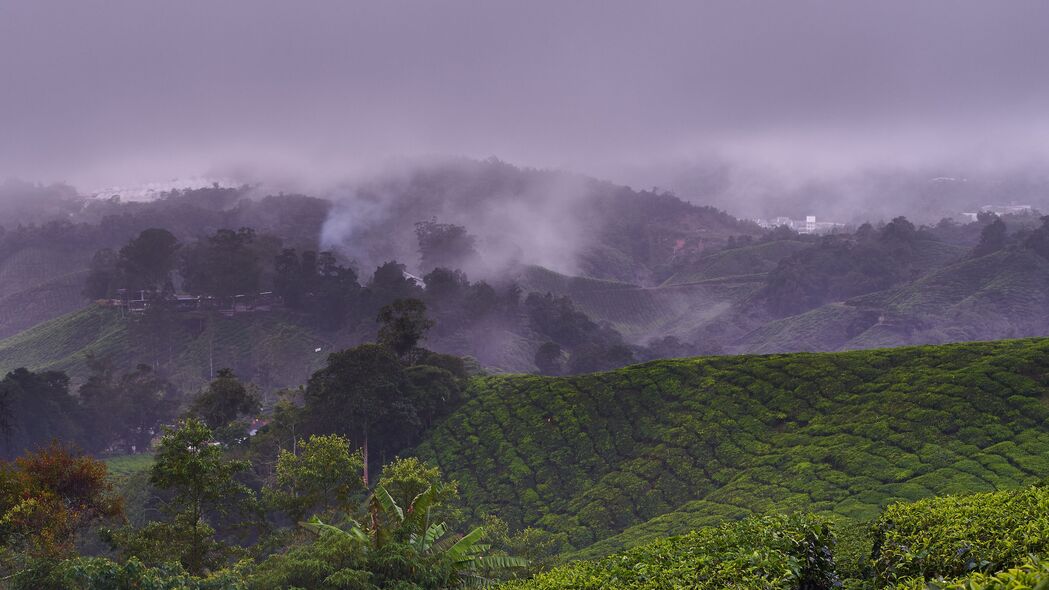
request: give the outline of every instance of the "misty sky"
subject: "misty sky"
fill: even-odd
[[[923,162],[962,157],[995,162],[1045,158],[1049,150],[1049,1],[693,1],[685,2],[557,1],[497,2],[493,1],[305,0],[0,0],[0,176],[106,184],[222,171],[234,163],[342,174],[388,156],[435,153],[500,158],[514,163],[571,168],[620,180],[631,172],[720,153],[782,167],[825,169],[869,164]]]

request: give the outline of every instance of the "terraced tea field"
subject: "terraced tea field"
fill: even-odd
[[[1049,339],[1036,339],[837,353],[703,358],[655,362],[606,373],[563,378],[512,375],[477,379],[464,406],[435,429],[418,451],[460,482],[465,503],[477,516],[494,512],[515,527],[536,526],[566,535],[568,548],[582,549],[598,542],[588,554],[595,555],[649,539],[772,509],[808,511],[850,519],[870,519],[889,503],[936,495],[1016,487],[1049,475]]]

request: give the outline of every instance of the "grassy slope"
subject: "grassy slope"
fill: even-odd
[[[81,294],[91,253],[59,247],[50,248],[33,245],[14,252],[0,261],[0,337],[5,337],[84,306],[86,304]]]
[[[589,555],[769,509],[799,509],[866,520],[895,500],[1016,486],[1049,474],[1049,409],[1045,400],[1049,385],[1049,339],[839,353],[700,358],[649,363],[607,373],[565,378],[498,376],[475,381],[469,402],[438,427],[417,451],[461,482],[465,502],[477,515],[493,511],[515,526],[533,525],[565,533],[578,550],[605,539]]]
[[[793,240],[783,240],[720,251],[708,256],[702,257],[688,268],[674,274],[663,283],[664,286],[694,283],[717,278],[764,274],[774,269],[780,260],[811,246],[811,243]]]
[[[1034,336],[1049,333],[1049,262],[1027,250],[1000,252],[976,259],[967,259],[931,272],[899,288],[855,298],[845,303],[832,303],[801,314],[770,322],[745,335],[737,344],[740,350],[753,353],[784,352],[802,350],[840,350]]]
[[[322,364],[331,347],[325,340],[297,323],[291,316],[279,312],[215,319],[210,329],[203,320],[191,321],[186,315],[176,328],[166,332],[162,351],[155,351],[136,339],[131,320],[121,318],[118,311],[93,305],[38,325],[26,331],[0,341],[0,374],[22,366],[35,370],[44,369],[64,370],[76,380],[87,375],[87,356],[109,357],[119,364],[129,366],[140,362],[151,363],[159,359],[166,366],[173,381],[188,390],[198,387],[207,379],[211,368],[231,367],[240,374],[266,387],[294,386],[303,382],[308,375]],[[316,347],[323,347],[321,355],[314,352]]]
[[[729,310],[733,303],[740,300],[760,286],[760,277],[745,277],[741,280],[713,280],[698,284],[664,286],[657,288],[644,288],[624,283],[563,275],[541,267],[532,266],[524,268],[517,279],[524,290],[569,296],[578,308],[596,321],[608,322],[630,341],[644,342],[653,337],[666,335],[685,336]]]

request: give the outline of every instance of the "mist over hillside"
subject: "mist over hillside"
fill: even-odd
[[[505,2],[478,0],[180,0],[0,0],[0,590],[980,590],[1049,590],[1049,3],[1039,0],[747,0],[596,0]]]

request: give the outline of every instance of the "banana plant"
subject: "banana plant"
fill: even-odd
[[[447,535],[447,525],[443,522],[430,522],[431,510],[437,501],[441,490],[431,486],[415,497],[406,509],[400,507],[390,493],[381,485],[377,485],[368,501],[370,525],[366,528],[353,519],[348,519],[340,526],[325,523],[315,516],[300,525],[319,534],[327,533],[347,536],[374,549],[378,549],[395,538],[403,541],[414,549],[418,555],[444,560],[454,565],[459,588],[491,588],[497,583],[491,576],[509,570],[527,567],[527,560],[504,555],[485,555],[492,547],[481,542],[485,533],[482,527],[475,528],[465,535]]]

